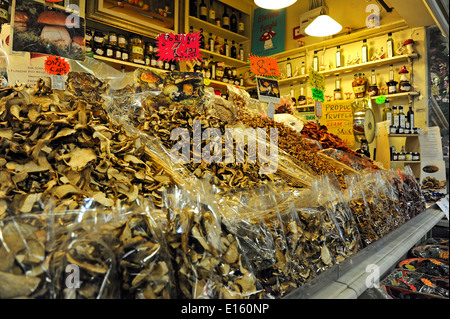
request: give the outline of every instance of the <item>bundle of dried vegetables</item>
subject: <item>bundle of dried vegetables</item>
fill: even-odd
[[[0,185],[1,217],[8,209],[10,214],[31,212],[38,201],[45,202],[52,197],[58,199],[57,206],[73,209],[79,207],[84,198],[90,198],[107,207],[113,206],[117,201],[132,202],[139,198],[150,197],[160,206],[162,190],[173,184],[171,177],[161,165],[153,160],[154,154],[138,135],[132,135],[119,124],[113,122],[105,111],[102,97],[107,85],[89,74],[71,72],[68,77],[67,84],[68,89],[62,101],[55,93],[37,97],[35,90],[28,88],[14,88],[0,99],[0,164],[1,168]]]

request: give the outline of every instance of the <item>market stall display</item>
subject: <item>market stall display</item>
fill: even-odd
[[[208,94],[187,104],[171,99],[173,89],[160,93],[143,91],[140,84],[113,91],[106,82],[90,74],[70,72],[66,84],[68,89],[61,98],[54,91],[44,92],[28,87],[10,87],[1,91],[1,145],[5,155],[0,158],[2,169],[0,201],[6,205],[0,216],[0,255],[5,257],[1,262],[0,277],[10,284],[1,287],[0,297],[67,298],[280,298],[359,251],[363,246],[375,241],[420,212],[420,188],[408,171],[402,171],[400,180],[395,179],[399,173],[361,170],[360,174],[347,175],[343,169],[316,156],[326,139],[344,152],[345,148],[322,129],[316,139],[306,138],[290,127],[262,116],[260,110],[245,95],[234,90],[228,101]],[[170,152],[176,141],[171,139],[171,131],[182,127],[192,134],[195,119],[205,127],[217,129],[224,136],[228,127],[278,129],[281,174],[260,175],[260,163],[248,163],[248,152],[243,153],[247,161],[235,164],[192,162],[193,151],[185,163],[175,163]],[[61,275],[68,265],[77,265],[81,271],[81,289],[66,287]],[[408,208],[408,216],[399,215],[399,199],[395,192],[400,186]],[[27,239],[25,246],[16,247],[17,236]],[[359,190],[358,196],[347,196],[349,189],[354,193]],[[364,174],[365,180],[349,179]],[[210,141],[201,139],[201,149]],[[19,291],[11,287],[21,284]],[[364,206],[363,212],[355,208]]]

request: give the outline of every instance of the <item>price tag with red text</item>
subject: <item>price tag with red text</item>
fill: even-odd
[[[70,66],[68,62],[63,58],[56,56],[48,56],[46,60],[45,61],[45,71],[50,74],[53,75],[66,75],[70,70]]]
[[[250,71],[253,76],[267,77],[272,78],[277,78],[281,75],[278,67],[278,63],[276,58],[264,57],[259,57],[251,54],[249,55],[250,65]]]
[[[200,31],[192,33],[186,34],[179,34],[167,33],[158,35],[157,39],[158,53],[158,60],[168,61],[195,60],[203,60],[201,55],[200,48],[200,40],[201,38]]]

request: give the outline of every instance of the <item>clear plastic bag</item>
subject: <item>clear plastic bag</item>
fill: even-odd
[[[377,187],[377,180],[375,174],[366,174],[364,180],[362,180],[362,187],[367,204],[369,208],[371,220],[373,221],[373,227],[377,234],[379,238],[383,237],[393,229],[393,223],[392,219],[390,215],[384,211],[383,201],[381,199],[378,194]]]
[[[112,230],[114,235],[112,241],[117,243],[115,248],[119,263],[119,271],[121,280],[122,298],[135,299],[165,299],[176,298],[176,285],[170,252],[168,248],[164,234],[167,228],[167,223],[166,218],[162,211],[155,209],[150,200],[145,200],[144,202],[130,207],[121,213],[118,221]]]
[[[238,241],[239,245],[239,249],[248,262],[250,266],[251,271],[258,280],[265,292],[268,298],[280,298],[297,286],[292,279],[292,270],[290,261],[290,255],[286,240],[285,232],[274,194],[268,185],[267,187],[258,187],[242,190],[235,194],[233,200],[226,199],[229,196],[223,196],[221,202],[221,207],[225,214],[224,222],[228,231],[234,235]]]
[[[214,200],[208,200],[212,194],[208,185],[203,181],[198,181],[193,188],[201,192],[175,188],[168,191],[164,198],[165,208],[168,219],[167,243],[172,252],[178,288],[178,298],[193,298],[197,299],[214,298],[259,298],[260,292],[259,284],[253,274],[246,265],[235,237],[230,233],[222,223],[223,216]]]
[[[337,262],[341,262],[358,251],[361,244],[361,239],[356,222],[352,214],[348,203],[341,188],[340,187],[335,175],[329,174],[320,177],[314,185],[313,189],[315,189],[318,196],[318,203],[326,207],[328,215],[326,222],[328,226],[327,237],[327,245],[332,252]]]
[[[27,298],[38,299],[43,298],[47,299],[51,297],[52,279],[49,270],[49,264],[52,257],[52,251],[51,230],[49,227],[47,212],[39,214],[25,215],[4,218],[0,220],[0,299],[21,298]]]
[[[120,299],[120,284],[116,254],[110,242],[109,233],[102,230],[109,223],[115,222],[114,216],[100,208],[83,207],[79,210],[60,212],[56,211],[51,215],[52,223],[53,252],[49,267],[53,281],[51,297],[55,299]]]
[[[379,238],[374,228],[375,226],[373,221],[370,215],[370,209],[366,201],[364,191],[362,190],[361,177],[357,174],[356,174],[346,176],[346,183],[349,187],[345,190],[347,201],[348,199],[350,209],[358,226],[359,231],[363,245],[367,246],[379,239]]]

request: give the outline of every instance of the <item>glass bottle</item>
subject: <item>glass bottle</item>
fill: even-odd
[[[305,63],[306,62],[302,61],[300,74],[303,75],[305,75],[306,71]]]
[[[385,102],[385,106],[383,110],[383,121],[389,121],[389,126],[392,126],[393,124],[392,113],[392,109],[390,108],[390,104],[388,99],[386,99]]]
[[[176,64],[175,60],[172,60],[170,63],[170,70],[173,71],[171,72],[176,71]]]
[[[205,49],[205,41],[203,33],[203,29],[201,27],[200,29],[200,47],[201,49]]]
[[[396,150],[394,146],[393,147],[393,161],[398,161],[398,152]]]
[[[193,17],[197,17],[197,0],[190,0],[189,5],[190,3],[189,11],[189,15]]]
[[[393,64],[390,64],[389,75],[389,81],[394,81],[394,73]]]
[[[227,12],[227,7],[224,7],[224,12],[222,16],[222,27],[225,29],[230,30],[230,20],[229,16]]]
[[[406,153],[405,146],[403,145],[399,154],[398,155],[398,161],[405,161],[406,159]]]
[[[406,126],[405,124],[406,116],[404,112],[403,111],[403,107],[401,104],[399,107],[398,117],[399,115],[399,127],[403,128],[404,130]]]
[[[230,49],[229,45],[227,41],[227,39],[223,40],[225,41],[224,44],[224,55],[226,56],[230,56]]]
[[[387,46],[387,58],[390,58],[394,56],[394,43],[392,37],[392,33],[390,32],[388,33]]]
[[[344,99],[342,97],[341,83],[341,80],[339,75],[336,75],[335,85],[334,96],[334,100],[340,100]]]
[[[206,4],[204,0],[201,0],[201,2],[199,8],[199,18],[204,21],[208,20],[207,19],[207,14],[208,12]]]
[[[378,95],[377,79],[376,77],[375,70],[371,70],[371,78],[369,90],[369,94],[370,96],[374,96]]]
[[[222,62],[218,63],[217,63],[215,75],[215,79],[218,81],[222,81],[224,76],[224,66],[223,68],[224,63]]]
[[[304,87],[302,82],[300,85],[300,94],[298,98],[298,104],[299,106],[303,106],[307,104],[307,100],[305,95],[304,92]]]
[[[210,63],[209,63],[211,71],[211,79],[215,80],[216,78],[216,64],[213,60],[213,56],[211,54],[210,59]]]
[[[243,61],[245,60],[245,56],[243,46],[244,45],[240,44],[239,53],[239,60]]]
[[[367,40],[365,39],[363,40],[362,53],[361,62],[364,63],[368,62],[368,51]]]
[[[237,33],[238,31],[238,24],[237,17],[234,10],[233,9],[230,19],[230,31]]]
[[[410,125],[410,130],[413,130],[415,126],[413,125],[415,125],[414,120],[414,112],[411,104],[407,113],[407,119]]]
[[[292,102],[293,100],[294,105],[296,105],[296,101],[294,89],[293,84],[291,84],[290,87],[290,95]]]
[[[233,58],[236,59],[237,57],[237,50],[235,45],[235,41],[233,39],[232,44],[230,51],[230,55],[232,59]]]
[[[211,24],[215,24],[216,14],[215,10],[213,6],[213,0],[210,0],[210,4],[208,14],[208,22],[213,23]]]
[[[243,13],[239,12],[239,16],[238,29],[238,33],[242,35],[244,34],[245,30],[245,24],[242,18],[242,14]]]
[[[336,54],[336,68],[338,68],[342,66],[342,58],[340,46],[338,44]]]
[[[292,76],[292,67],[289,56],[287,59],[286,70],[286,76],[287,78],[291,78]]]
[[[157,66],[157,59],[155,51],[151,56],[150,66],[156,68]]]
[[[313,71],[314,71],[318,72],[319,70],[319,59],[317,53],[317,51],[314,51],[313,60]]]
[[[214,47],[215,41],[213,37],[212,38],[212,33],[209,33],[208,46],[208,50],[212,52],[214,52]]]
[[[393,122],[393,126],[397,128],[399,127],[399,115],[397,110],[397,106],[394,105],[393,108],[393,112],[392,116]]]

